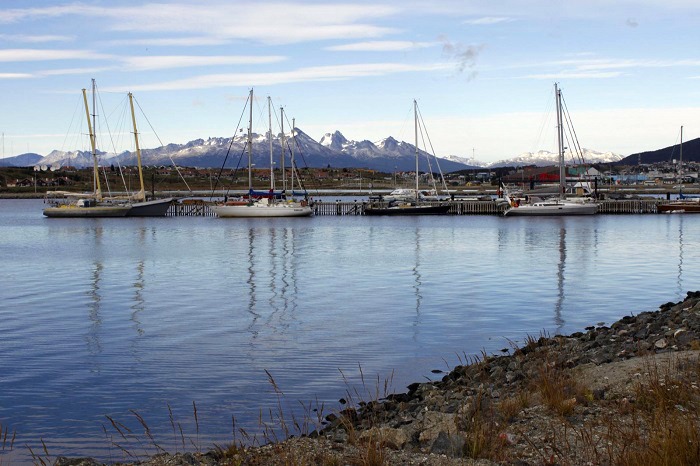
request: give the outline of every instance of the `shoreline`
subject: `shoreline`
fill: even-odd
[[[688,426],[697,433],[700,425],[700,296],[698,292],[688,292],[684,301],[661,304],[657,310],[625,316],[609,326],[592,326],[570,335],[528,337],[524,346],[504,348],[500,355],[485,355],[454,368],[439,381],[412,383],[404,393],[394,393],[368,400],[351,400],[346,407],[325,417],[323,428],[306,435],[252,447],[240,444],[203,453],[158,454],[144,460],[121,465],[196,465],[369,464],[476,465],[517,464],[522,466],[540,464],[613,464],[626,458],[635,464],[647,450],[672,455],[688,442],[672,443],[668,453],[656,439],[663,435],[655,429],[654,419],[668,415],[678,426]],[[54,464],[65,466],[98,466],[103,464],[89,458],[58,458]],[[660,398],[673,389],[668,400],[646,397],[649,392]]]
[[[611,188],[600,188],[599,192],[606,197],[615,196],[654,196],[664,198],[668,195],[673,196],[677,194],[677,189],[662,187],[622,187],[618,186]],[[367,196],[390,193],[394,188],[377,188],[372,190],[357,188],[326,187],[307,191],[310,197],[324,196]],[[210,198],[213,191],[204,189],[194,189],[190,191],[183,189],[171,189],[173,190],[155,191],[156,198],[174,197],[179,198]],[[497,195],[498,189],[493,186],[476,186],[472,187],[457,187],[449,190],[457,196],[466,196]],[[42,199],[46,197],[47,192],[22,192],[18,193],[0,192],[0,199]],[[246,194],[245,190],[219,190],[214,191],[214,197],[219,197]],[[690,195],[700,194],[700,188],[686,187],[684,193]],[[537,190],[531,192],[525,189],[524,194],[537,194]],[[126,195],[126,193],[114,191],[112,195]]]

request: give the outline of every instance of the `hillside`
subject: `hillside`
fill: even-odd
[[[39,163],[43,158],[40,154],[32,153],[26,153],[11,157],[0,159],[0,167],[20,167],[33,166]]]
[[[680,158],[680,145],[677,144],[657,150],[638,153],[630,155],[617,162],[616,165],[627,165],[650,164],[662,162],[671,162],[672,160]],[[683,161],[700,161],[700,137],[692,140],[684,142],[682,147],[683,151]]]

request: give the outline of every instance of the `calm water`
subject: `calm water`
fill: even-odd
[[[181,441],[172,431],[167,407],[183,429],[188,450],[232,440],[232,418],[250,433],[258,432],[258,410],[277,412],[277,397],[266,370],[282,392],[282,405],[304,418],[300,403],[326,402],[326,413],[339,408],[338,399],[361,385],[361,374],[369,390],[394,374],[390,391],[403,391],[408,383],[442,377],[431,369],[446,370],[482,350],[494,353],[529,335],[570,333],[600,322],[610,323],[625,315],[656,309],[661,303],[683,299],[687,290],[700,290],[700,215],[593,216],[584,218],[505,218],[486,216],[452,216],[405,218],[324,217],[300,219],[137,218],[129,219],[44,219],[41,200],[0,200],[0,425],[16,432],[15,450],[0,457],[15,463],[28,462],[27,444],[40,453],[43,438],[51,455],[93,455],[109,461],[124,457],[109,441],[125,442],[111,426],[107,415],[129,427],[144,440],[143,429],[130,410],[141,414],[160,444],[174,450]],[[199,436],[194,422],[193,401],[197,407]]]

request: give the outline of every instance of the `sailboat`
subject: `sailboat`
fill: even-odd
[[[93,112],[93,120],[91,121],[86,89],[82,89],[83,100],[87,119],[93,162],[93,193],[85,194],[65,192],[50,192],[52,206],[44,209],[43,214],[48,217],[59,217],[63,218],[80,217],[125,217],[132,207],[127,203],[116,203],[105,201],[102,194],[96,148],[96,139],[94,128],[95,112]],[[92,83],[93,109],[95,108],[95,81],[93,78]],[[47,201],[49,195],[47,192]]]
[[[404,198],[390,201],[387,206],[381,203],[370,203],[364,210],[364,215],[406,215],[447,214],[451,206],[449,203],[436,203],[425,202],[419,188],[419,160],[418,127],[418,112],[416,99],[414,102],[414,122],[415,144],[415,189],[409,190],[410,198],[405,196],[406,190],[403,190]]]
[[[139,143],[137,126],[135,117],[132,93],[128,93],[130,107],[134,133],[135,145],[137,160],[137,165],[140,184],[140,191],[131,198],[135,201],[130,204],[131,207],[127,213],[128,217],[142,217],[165,216],[167,211],[174,199],[172,198],[156,199],[148,201],[146,200],[143,176],[141,152]]]
[[[256,197],[252,182],[252,147],[253,89],[251,89],[249,95],[250,114],[247,140],[248,158],[248,192],[247,199],[240,201],[230,201],[211,206],[212,211],[219,217],[224,218],[278,217],[306,217],[311,216],[313,212],[309,203],[305,200],[298,201],[291,197],[287,199],[277,199],[275,195],[273,149],[272,143],[271,102],[268,97],[268,109],[270,124],[268,137],[270,144],[270,184],[269,193]],[[294,170],[294,164],[291,169]]]
[[[560,185],[559,186],[559,193],[557,197],[527,204],[522,204],[517,200],[511,199],[505,186],[503,186],[505,200],[511,206],[504,212],[504,216],[551,216],[574,215],[591,215],[596,213],[597,209],[597,204],[590,202],[583,203],[566,200],[565,194],[566,190],[566,169],[564,157],[564,138],[562,112],[561,91],[555,82],[554,88],[555,92],[558,138],[558,156]]]
[[[174,198],[160,199],[148,201],[146,200],[140,149],[133,103],[133,94],[128,94],[134,131],[140,187],[140,191],[129,198],[114,199],[104,199],[102,194],[96,148],[95,123],[96,114],[94,110],[91,122],[86,89],[82,89],[87,119],[93,159],[93,176],[94,192],[89,194],[58,191],[47,193],[47,200],[51,195],[52,206],[44,209],[43,214],[48,217],[122,217],[126,216],[135,217],[165,216]],[[95,107],[95,82],[93,78],[92,82],[93,104],[93,111]]]
[[[683,154],[682,150],[683,146],[683,126],[680,127],[680,145],[679,149],[680,151],[679,174],[679,200],[662,205],[657,206],[657,212],[662,213],[700,213],[700,198],[689,198],[683,195],[682,188],[683,177],[682,172],[682,159]]]

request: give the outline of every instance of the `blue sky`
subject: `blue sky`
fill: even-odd
[[[0,121],[4,157],[32,151],[44,155],[53,149],[72,150],[65,142],[80,94],[95,77],[102,94],[121,96],[131,90],[163,143],[182,143],[199,138],[232,136],[249,89],[253,86],[262,106],[267,95],[317,141],[324,133],[338,130],[349,139],[378,141],[388,136],[413,141],[412,102],[416,98],[436,155],[473,156],[488,163],[529,151],[554,150],[553,123],[546,118],[553,99],[553,82],[559,82],[582,147],[624,155],[677,144],[680,126],[684,125],[684,141],[700,136],[700,3],[695,0],[597,0],[365,1],[329,2],[171,1],[83,1],[3,0],[0,9],[0,83],[2,91]],[[142,141],[142,147],[157,147],[157,139]]]

